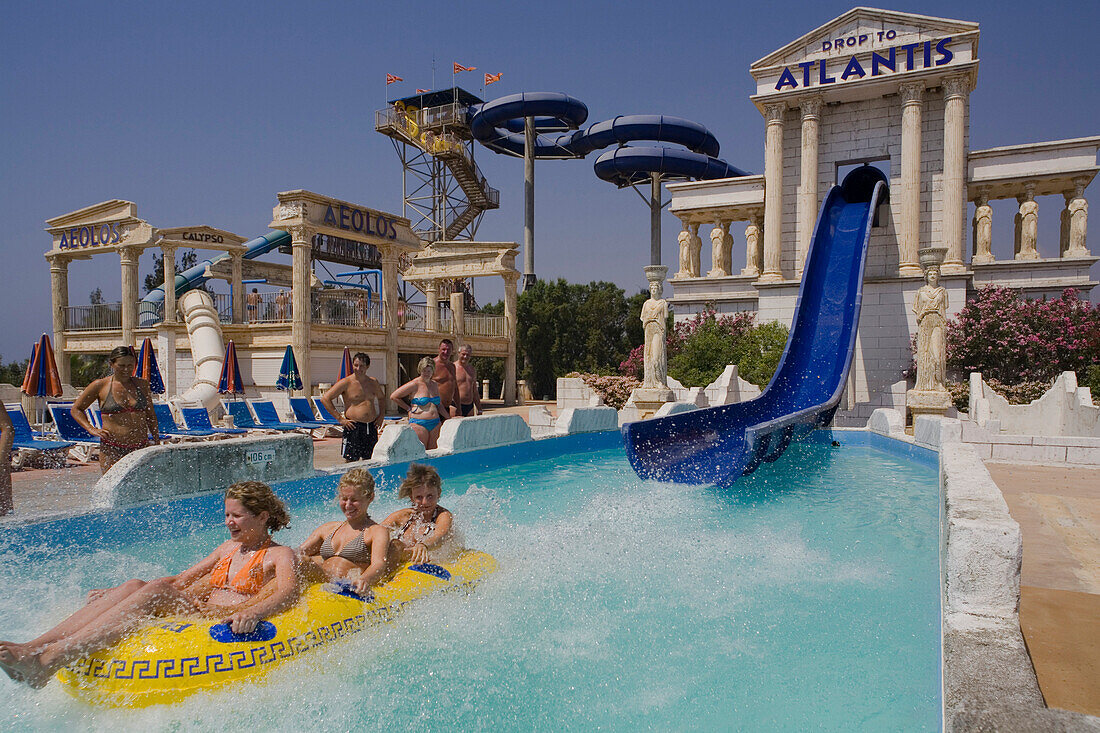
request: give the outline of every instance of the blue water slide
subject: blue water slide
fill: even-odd
[[[176,274],[175,285],[177,297],[189,290],[202,284],[208,279],[205,274],[207,267],[231,257],[227,252],[202,261],[188,269]],[[291,238],[288,232],[280,230],[273,230],[265,234],[244,243],[245,250],[242,256],[246,259],[251,259],[267,253],[281,246],[290,246]],[[160,303],[164,301],[165,295],[164,282],[143,298],[141,302],[152,303]]]
[[[630,462],[640,477],[666,481],[727,486],[756,469],[762,462],[776,461],[790,442],[831,421],[845,387],[854,349],[861,305],[862,285],[869,237],[877,206],[886,201],[888,190],[885,176],[875,168],[865,165],[848,174],[841,185],[832,187],[821,209],[806,260],[792,327],[777,370],[764,392],[754,400],[626,424],[622,429]]]
[[[494,152],[520,157],[525,153],[524,119],[533,117],[536,135],[533,153],[535,158],[550,159],[582,158],[594,151],[615,146],[616,150],[601,154],[595,165],[596,175],[621,187],[648,180],[651,172],[679,178],[715,179],[747,175],[740,170],[717,158],[721,148],[715,136],[699,123],[669,115],[633,115],[619,116],[578,129],[587,119],[588,109],[582,102],[566,94],[549,92],[530,92],[505,96],[480,105],[472,105],[468,111],[468,121],[474,138]],[[686,150],[668,147],[632,147],[627,144],[639,141],[682,145]]]

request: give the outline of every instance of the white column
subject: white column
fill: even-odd
[[[46,255],[50,266],[51,287],[53,342],[58,369],[62,383],[67,384],[71,383],[71,375],[69,354],[66,349],[65,336],[65,318],[68,305],[68,284],[67,275],[69,259],[60,255]]]
[[[760,211],[751,213],[749,222],[745,229],[746,251],[746,265],[740,273],[744,276],[759,276],[762,262],[762,216]]]
[[[434,332],[439,330],[439,283],[435,280],[424,281],[422,288],[426,295],[426,319],[425,327],[430,332]]]
[[[1019,247],[1015,258],[1019,260],[1027,260],[1040,259],[1037,250],[1037,223],[1038,205],[1034,198],[1035,185],[1030,183],[1025,185],[1025,193],[1017,198],[1019,205],[1018,221]]]
[[[1071,257],[1086,257],[1090,255],[1086,243],[1088,204],[1083,195],[1085,187],[1089,182],[1088,178],[1079,178],[1074,180],[1075,187],[1074,198],[1067,205],[1070,226],[1069,237],[1069,246],[1064,256]]]
[[[164,310],[162,319],[164,323],[174,323],[176,319],[176,312],[175,261],[176,247],[170,245],[162,246],[164,289]]]
[[[899,276],[920,276],[924,274],[918,260],[918,251],[920,247],[921,141],[924,84],[920,82],[903,83],[900,88],[902,103],[902,120],[900,218],[898,229],[899,249]]]
[[[382,292],[385,320],[386,382],[385,389],[387,395],[399,386],[398,351],[398,331],[399,325],[397,320],[398,296],[398,272],[399,256],[387,248],[382,254]],[[397,410],[386,398],[387,412],[392,413]]]
[[[989,204],[988,193],[980,192],[975,202],[976,206],[974,221],[974,251],[972,257],[972,264],[983,264],[995,261],[991,251],[992,208]]]
[[[505,284],[504,310],[506,334],[508,341],[508,350],[505,358],[504,377],[504,400],[506,405],[516,404],[517,336],[517,282],[519,278],[519,273],[508,273],[503,276]]]
[[[312,250],[311,243],[313,231],[303,226],[292,226],[288,230],[292,238],[292,294],[291,341],[303,383],[304,395],[312,395],[311,350],[311,272]]]
[[[760,278],[760,282],[776,282],[784,280],[781,270],[781,229],[783,198],[782,182],[783,174],[783,116],[785,109],[785,103],[765,105],[766,133],[765,164],[764,239],[763,273]]]
[[[821,97],[810,97],[801,103],[801,149],[800,164],[801,174],[798,198],[798,247],[796,257],[796,277],[800,279],[816,220],[818,204],[819,122],[823,101]]]
[[[966,269],[962,259],[965,215],[967,203],[966,194],[966,148],[965,139],[967,106],[971,80],[967,74],[945,78],[943,84],[945,108],[944,115],[943,213],[943,244],[948,250],[941,269],[943,273],[962,272]]]
[[[133,247],[123,247],[119,249],[121,269],[121,324],[123,344],[133,346],[137,320],[138,292],[138,257],[140,250]]]
[[[451,331],[453,335],[459,338],[455,340],[461,342],[461,338],[464,334],[464,293],[460,291],[450,293],[450,305],[452,313],[452,326]]]

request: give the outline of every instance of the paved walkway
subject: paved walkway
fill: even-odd
[[[1013,517],[1021,526],[1024,550],[1021,583],[1020,623],[1047,706],[1100,716],[1100,469],[1059,465],[1030,465],[992,462],[985,463],[1005,498]]]

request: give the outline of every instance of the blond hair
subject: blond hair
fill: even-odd
[[[226,490],[224,499],[237,499],[250,513],[257,515],[266,511],[269,515],[266,526],[270,533],[290,526],[290,515],[284,503],[276,496],[271,487],[262,482],[249,480],[234,483]]]
[[[407,475],[400,485],[398,493],[398,498],[410,498],[412,490],[422,485],[434,489],[441,494],[441,478],[434,467],[423,464],[410,463]]]
[[[364,498],[368,497],[373,499],[375,492],[375,482],[373,476],[364,468],[353,468],[344,474],[339,481],[338,489],[345,486],[357,490]]]
[[[418,374],[426,368],[430,366],[434,372],[435,366],[434,359],[429,356],[425,356],[418,362],[417,369]]]

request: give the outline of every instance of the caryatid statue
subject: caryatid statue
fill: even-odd
[[[918,290],[913,307],[917,323],[917,349],[916,356],[917,372],[915,390],[926,392],[946,392],[946,346],[945,329],[947,318],[948,295],[946,289],[939,284],[940,273],[939,264],[934,255],[923,255],[921,264],[925,266],[926,284]]]
[[[678,236],[679,251],[678,252],[679,256],[678,260],[679,266],[678,272],[673,276],[676,278],[682,278],[691,277],[691,266],[690,247],[692,236],[685,226]]]
[[[662,298],[664,276],[667,271],[667,266],[646,266],[645,271],[650,283],[650,298],[643,304],[640,317],[644,331],[643,368],[643,389],[667,388],[667,362],[666,339],[668,311],[668,302]]]
[[[702,241],[698,233],[700,226],[699,224],[690,224],[691,236],[689,251],[689,270],[692,277],[699,277],[701,272],[701,255]]]
[[[729,223],[718,222],[715,223],[710,233],[710,237],[712,245],[712,268],[708,275],[714,277],[730,276],[732,239],[728,231]]]

